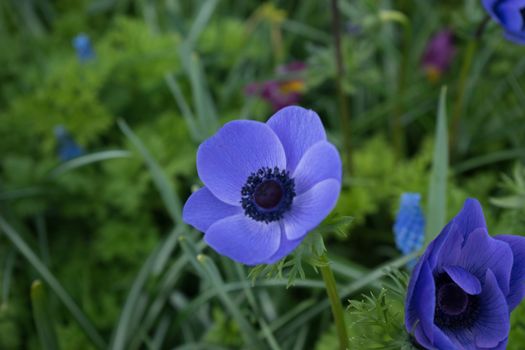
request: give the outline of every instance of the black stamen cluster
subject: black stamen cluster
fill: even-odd
[[[295,184],[294,179],[290,177],[288,171],[279,169],[278,167],[271,168],[267,167],[263,167],[250,175],[241,190],[241,203],[246,215],[255,220],[267,223],[280,220],[283,216],[291,207],[295,194]],[[274,207],[270,208],[265,208],[258,205],[256,196],[259,186],[271,181],[278,184],[281,188],[281,196]]]
[[[466,299],[467,297],[465,310],[461,313],[456,315],[452,315],[446,312],[446,306],[447,300],[440,300],[439,295],[440,289],[449,284],[454,283],[447,273],[440,273],[434,277],[436,289],[436,300],[434,322],[441,328],[445,328],[453,330],[469,328],[473,325],[479,314],[480,304],[479,295],[472,295],[465,293]],[[450,300],[450,304],[456,301],[454,300]]]

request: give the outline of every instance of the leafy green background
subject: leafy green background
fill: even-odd
[[[97,344],[37,268],[0,232],[0,349],[39,349],[46,346],[37,330],[35,310],[45,310],[61,349],[227,349],[232,348],[333,349],[336,339],[321,278],[313,268],[297,266],[301,259],[261,272],[252,284],[248,269],[219,256],[201,243],[202,235],[180,223],[180,205],[199,184],[195,168],[195,149],[225,121],[238,118],[265,120],[274,112],[267,102],[244,94],[247,84],[278,78],[277,67],[297,60],[307,63],[301,104],[320,113],[331,140],[343,149],[335,82],[336,73],[329,1],[260,1],[199,0],[195,1],[99,0],[3,0],[0,7],[0,214],[37,257],[39,266],[50,270],[104,342]],[[438,98],[441,85],[448,85],[449,112],[457,98],[459,69],[469,38],[485,14],[478,0],[457,1],[417,0],[412,1],[364,0],[339,2],[342,26],[358,25],[358,33],[342,31],[345,75],[341,77],[345,96],[350,103],[352,160],[334,216],[353,216],[352,224],[342,227],[343,234],[323,233],[343,299],[362,299],[361,293],[374,295],[369,304],[352,304],[365,312],[383,298],[378,279],[364,283],[364,277],[400,255],[393,244],[392,225],[402,192],[420,192],[427,202],[434,150]],[[476,53],[469,78],[457,145],[451,150],[445,208],[447,221],[459,210],[466,197],[474,196],[483,204],[491,233],[524,233],[525,175],[522,164],[525,153],[525,60],[522,48],[502,39],[500,27],[491,22]],[[438,82],[429,82],[419,64],[428,37],[445,26],[456,32],[457,53],[451,67]],[[53,129],[63,124],[85,151],[103,157],[80,166],[60,163]],[[525,340],[525,310],[522,305],[513,315],[509,349],[519,349]],[[79,32],[90,35],[96,58],[80,63],[70,42]],[[402,153],[394,147],[393,119],[400,116],[405,147]],[[403,24],[388,18],[392,10],[412,27],[412,36],[406,44]],[[44,297],[31,298],[31,285],[35,279],[43,279]],[[391,326],[401,330],[402,309],[397,302]],[[365,326],[360,334],[378,334]],[[359,312],[347,315],[352,325]]]

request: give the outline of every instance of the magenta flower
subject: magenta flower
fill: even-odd
[[[405,308],[405,324],[407,331],[413,335],[417,344],[426,349],[436,349],[443,350],[454,349],[505,350],[510,327],[510,312],[521,302],[525,295],[525,237],[506,235],[489,236],[481,206],[476,199],[468,199],[460,213],[449,223],[428,247],[413,271],[408,289]]]
[[[253,83],[246,86],[245,93],[252,96],[254,95],[260,97],[272,105],[273,109],[276,111],[287,106],[293,105],[298,103],[305,87],[304,80],[298,75],[306,69],[306,64],[300,61],[296,61],[277,68],[277,72],[279,78],[262,82],[263,83]]]
[[[204,233],[204,240],[219,253],[239,262],[249,265],[274,263],[290,253],[300,244],[309,231],[313,229],[328,215],[335,205],[340,192],[342,171],[341,159],[336,148],[328,142],[321,120],[315,112],[298,107],[292,106],[280,110],[265,123],[247,120],[232,121],[226,124],[213,136],[200,145],[197,154],[197,168],[199,176],[205,186],[191,195],[183,208],[183,220]]]
[[[453,60],[456,50],[454,43],[454,33],[450,30],[446,29],[439,32],[433,36],[427,44],[422,60],[422,66],[430,80],[434,81],[438,79],[442,74],[448,70]]]

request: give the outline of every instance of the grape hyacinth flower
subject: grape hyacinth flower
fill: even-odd
[[[495,21],[505,29],[505,37],[509,40],[521,45],[525,45],[525,1],[521,0],[482,0],[484,7],[491,17]]]
[[[298,103],[305,88],[305,81],[298,75],[306,69],[306,63],[299,61],[295,61],[283,66],[278,66],[277,71],[278,79],[269,80],[261,83],[253,83],[246,86],[245,93],[250,96],[258,96],[272,105],[273,109],[276,111],[287,106],[293,105]]]
[[[80,62],[86,62],[94,58],[95,56],[94,52],[92,47],[90,38],[85,34],[79,34],[74,38],[72,42],[73,46],[76,50],[78,58]]]
[[[456,51],[454,43],[454,35],[452,31],[448,29],[440,31],[431,38],[427,44],[422,59],[422,66],[430,81],[436,81],[449,69],[455,55]]]
[[[191,195],[183,208],[183,220],[204,233],[204,240],[217,252],[245,265],[267,264],[274,263],[290,253],[300,244],[310,230],[316,227],[333,209],[340,193],[342,170],[341,160],[337,149],[327,141],[325,131],[318,115],[313,111],[294,106],[290,106],[277,112],[265,123],[248,120],[238,120],[227,123],[213,136],[201,144],[197,153],[197,172],[205,186]]]
[[[395,242],[398,249],[405,255],[412,253],[423,247],[425,237],[424,233],[425,225],[425,218],[420,204],[421,196],[419,193],[402,193],[400,203],[400,208],[397,214],[395,223],[393,228],[395,236]]]
[[[80,156],[85,153],[83,149],[78,145],[63,125],[57,125],[54,129],[55,136],[57,140],[58,146],[58,154],[61,161],[67,161]]]
[[[467,199],[463,208],[457,216],[447,224],[440,234],[430,244],[418,262],[412,274],[408,289],[405,308],[405,324],[407,331],[413,335],[415,342],[426,349],[505,349],[510,327],[510,313],[521,301],[525,295],[525,237],[506,235],[489,236],[481,206],[476,199]]]

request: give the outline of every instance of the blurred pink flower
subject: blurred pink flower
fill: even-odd
[[[297,104],[305,88],[305,80],[298,75],[306,69],[306,63],[299,61],[295,61],[285,65],[277,67],[277,77],[278,78],[257,83],[251,83],[246,86],[245,93],[250,96],[258,96],[272,105],[274,110],[278,110],[284,107]]]
[[[422,66],[426,73],[429,80],[434,81],[438,80],[445,71],[447,71],[452,63],[456,50],[454,43],[454,33],[448,29],[440,31],[431,38],[427,45],[422,58]]]

